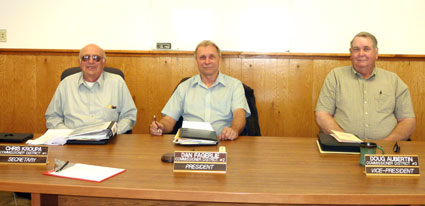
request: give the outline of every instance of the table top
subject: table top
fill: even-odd
[[[241,137],[234,141],[220,142],[218,146],[178,146],[173,144],[171,135],[153,136],[146,134],[117,135],[108,145],[79,145],[49,146],[49,164],[40,166],[28,165],[12,165],[0,164],[0,190],[38,193],[104,197],[128,198],[162,200],[189,201],[224,202],[306,204],[425,204],[425,180],[422,175],[418,177],[399,177],[365,176],[363,167],[359,165],[360,154],[320,154],[314,137]],[[161,162],[161,155],[176,151],[218,151],[219,146],[225,146],[228,154],[227,174],[189,173],[173,173],[173,164]],[[73,162],[126,169],[127,171],[100,183],[91,182],[48,176],[41,173],[53,168],[55,158]],[[424,166],[425,142],[398,142],[401,147],[401,154],[419,155],[419,166]],[[389,155],[395,142],[378,141]]]

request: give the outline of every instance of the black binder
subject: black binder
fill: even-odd
[[[318,142],[322,150],[326,152],[342,152],[359,153],[360,151],[360,143],[344,143],[338,142],[335,138],[328,134],[322,133],[322,132],[318,134]]]
[[[27,133],[0,133],[0,142],[18,142],[16,143],[24,142],[32,138],[33,138],[33,134]]]
[[[92,140],[67,140],[66,144],[70,144],[83,145],[103,145],[109,143],[116,135],[111,135],[109,139],[105,139],[96,141]],[[110,133],[112,134],[112,132]]]
[[[189,128],[180,128],[180,132],[179,134],[180,138],[185,139],[202,140],[207,140],[205,141],[201,141],[195,143],[197,144],[179,144],[182,145],[217,145],[218,143],[218,139],[216,134],[215,131],[205,130]]]
[[[180,136],[181,138],[198,139],[206,140],[217,141],[217,137],[215,131],[205,130],[196,129],[188,128],[183,128],[179,129],[181,130]]]

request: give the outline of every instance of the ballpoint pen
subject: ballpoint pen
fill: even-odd
[[[59,172],[65,168],[69,163],[69,161],[66,161],[59,169],[55,170],[55,172]]]
[[[158,133],[160,130],[160,128],[156,118],[156,115],[153,115],[154,122],[157,128]]]

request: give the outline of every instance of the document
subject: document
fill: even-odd
[[[57,172],[54,170],[47,171],[42,174],[53,176],[68,178],[87,181],[97,182],[101,182],[116,175],[117,175],[126,171],[126,169],[113,168],[109,167],[98,166],[85,164],[76,163],[71,166],[63,169]]]
[[[116,135],[117,129],[117,125],[115,121],[109,122],[103,122],[75,129],[48,129],[45,134],[38,138],[34,140],[28,140],[26,143],[30,145],[62,145],[66,144],[68,140],[95,141],[101,141],[112,137]]]
[[[216,145],[218,144],[218,140],[216,134],[211,125],[209,122],[199,122],[187,121],[183,121],[182,128],[179,129],[175,137],[173,142],[176,144],[183,145]]]
[[[363,141],[354,135],[350,133],[346,133],[333,130],[332,129],[333,134],[329,134],[332,136],[339,142],[357,143],[361,142]]]
[[[208,122],[203,122],[187,121],[183,121],[182,128],[187,128],[203,130],[214,131],[211,124]]]

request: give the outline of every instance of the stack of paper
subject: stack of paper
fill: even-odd
[[[332,129],[333,134],[329,134],[332,136],[339,142],[356,143],[362,142],[363,141],[354,135],[350,133],[346,133],[333,130]]]
[[[176,144],[185,145],[215,145],[219,142],[218,141],[216,134],[211,125],[209,122],[199,122],[187,121],[183,121],[183,123],[182,127],[177,133],[174,139],[174,143]]]

